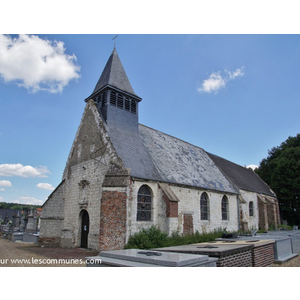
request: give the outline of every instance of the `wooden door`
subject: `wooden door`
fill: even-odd
[[[81,248],[88,248],[88,242],[89,224],[89,216],[87,211],[85,209],[82,214],[81,231]]]

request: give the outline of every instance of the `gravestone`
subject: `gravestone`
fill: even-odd
[[[20,212],[16,213],[12,216],[12,226],[14,227],[14,231],[16,231],[20,230],[20,217],[19,213]]]
[[[27,218],[28,220],[26,227],[26,228],[25,232],[28,233],[36,233],[37,221],[37,219],[33,214],[32,210],[31,210]]]

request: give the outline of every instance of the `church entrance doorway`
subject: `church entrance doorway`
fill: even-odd
[[[89,215],[87,211],[85,210],[82,211],[81,220],[81,248],[88,248],[88,242],[89,224]]]

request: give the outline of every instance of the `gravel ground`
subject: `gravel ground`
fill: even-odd
[[[71,249],[57,248],[42,248],[35,244],[30,243],[16,242],[12,242],[4,238],[0,237],[0,267],[86,267],[85,257],[98,255],[100,251],[94,251],[86,249],[78,248]]]
[[[300,256],[298,256],[284,263],[280,264],[273,264],[269,267],[300,267]]]
[[[97,251],[79,248],[70,249],[60,248],[43,248],[35,244],[19,242],[12,242],[4,238],[0,237],[0,267],[85,267],[85,257],[98,255],[100,251]],[[300,255],[282,264],[273,264],[269,267],[300,267]]]

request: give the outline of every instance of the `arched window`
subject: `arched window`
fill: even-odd
[[[208,196],[205,192],[203,193],[202,194],[200,200],[200,212],[201,220],[209,220],[209,205]]]
[[[228,200],[227,196],[224,195],[221,202],[221,208],[222,216],[222,220],[228,220]]]
[[[253,201],[250,201],[249,204],[249,216],[254,216],[254,210]]]
[[[151,207],[152,197],[150,188],[146,185],[142,185],[144,186],[141,186],[138,192],[137,203],[137,221],[151,221]]]

